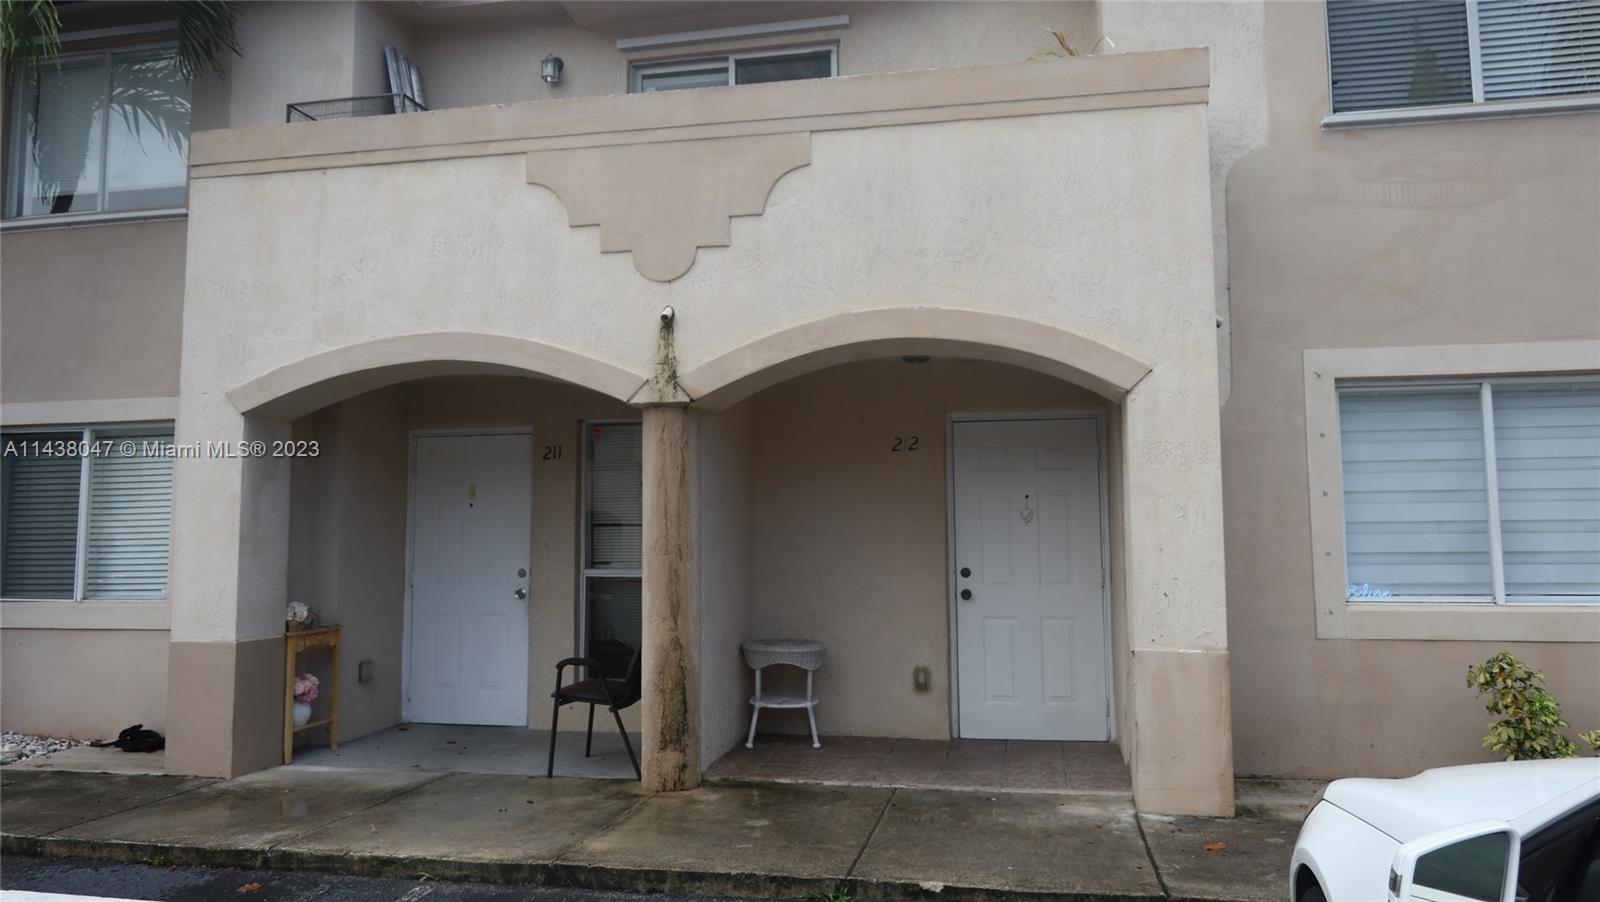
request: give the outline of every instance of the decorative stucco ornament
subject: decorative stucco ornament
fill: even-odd
[[[665,282],[681,277],[694,264],[698,248],[730,245],[730,216],[761,215],[773,185],[786,173],[810,163],[810,133],[801,132],[534,151],[527,154],[527,180],[554,191],[567,209],[570,227],[599,226],[601,252],[631,251],[636,270],[650,280]]]

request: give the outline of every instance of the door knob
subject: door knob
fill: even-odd
[[[528,596],[528,591],[524,588],[518,588],[513,593],[516,598],[521,599],[526,599]]]
[[[962,567],[959,572],[960,576],[963,578],[970,578],[971,574],[970,568]]]
[[[971,589],[962,589],[959,594],[959,597],[963,600],[971,600],[973,596]]]

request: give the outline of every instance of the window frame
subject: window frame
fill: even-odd
[[[1466,18],[1469,68],[1472,98],[1469,102],[1451,102],[1358,110],[1333,111],[1333,50],[1326,3],[1322,14],[1325,60],[1325,74],[1329,112],[1321,121],[1322,128],[1329,129],[1382,125],[1404,125],[1431,122],[1579,113],[1600,110],[1600,93],[1543,95],[1532,97],[1492,100],[1485,99],[1481,43],[1479,33],[1478,0],[1463,0]]]
[[[726,73],[725,87],[736,86],[736,68],[739,60],[791,56],[799,56],[828,52],[830,63],[829,77],[839,77],[839,48],[837,43],[822,44],[789,46],[697,55],[674,58],[631,62],[629,66],[628,94],[656,93],[644,91],[643,79],[648,75],[695,71],[722,65]]]
[[[1347,390],[1395,393],[1477,388],[1485,468],[1484,480],[1491,577],[1490,595],[1391,595],[1381,603],[1439,604],[1443,603],[1512,605],[1533,604],[1600,605],[1600,592],[1583,595],[1509,595],[1506,590],[1505,567],[1501,522],[1493,390],[1496,385],[1600,383],[1600,373],[1530,376],[1496,376],[1449,379],[1368,380],[1362,379],[1342,379],[1335,387],[1336,394]],[[1348,553],[1347,549],[1343,565],[1347,585],[1353,585],[1349,576]],[[1341,498],[1341,528],[1348,535]],[[1347,595],[1346,603],[1367,603]],[[1343,460],[1341,455],[1341,493],[1343,489]]]
[[[1556,642],[1600,642],[1600,604],[1541,596],[1538,601],[1497,604],[1482,601],[1351,601],[1348,594],[1337,386],[1341,384],[1394,382],[1416,385],[1430,380],[1464,382],[1488,380],[1510,381],[1519,377],[1550,377],[1553,382],[1599,376],[1600,339],[1544,342],[1324,349],[1307,349],[1303,352],[1307,489],[1313,602],[1317,638]]]
[[[589,565],[592,522],[592,472],[591,460],[594,428],[612,426],[636,426],[640,428],[642,442],[642,419],[604,418],[581,420],[582,436],[580,466],[580,517],[578,571],[578,656],[588,656],[590,646],[589,585],[591,579],[610,578],[640,580],[642,589],[642,561],[641,568],[593,567]]]
[[[62,213],[21,214],[27,160],[26,143],[28,137],[23,93],[32,86],[32,80],[14,67],[8,74],[11,83],[7,101],[11,108],[7,129],[5,179],[6,189],[0,201],[0,224],[8,228],[69,224],[74,222],[136,220],[179,215],[187,211],[188,185],[187,173],[188,153],[185,153],[184,201],[179,205],[114,211],[106,209],[110,185],[105,171],[110,164],[107,148],[110,140],[109,107],[106,112],[108,122],[102,123],[100,139],[100,182],[96,210]],[[169,39],[63,53],[57,58],[63,63],[99,57],[105,69],[105,85],[109,96],[113,74],[112,56],[159,50],[177,50],[177,41]],[[192,82],[186,85],[191,91],[191,120],[188,140],[193,140]],[[72,40],[69,36],[63,36],[62,41]]]
[[[74,556],[73,589],[70,598],[22,597],[0,596],[0,603],[7,605],[91,605],[168,604],[171,594],[171,523],[173,512],[169,507],[169,549],[167,578],[162,596],[154,598],[86,598],[85,578],[88,559],[89,525],[93,479],[91,471],[96,455],[80,455],[80,461]],[[175,441],[175,422],[170,420],[112,422],[89,425],[71,424],[54,425],[34,424],[2,427],[6,437],[33,434],[55,434],[79,432],[79,441],[86,443],[94,441],[97,432],[127,433],[150,430],[153,435],[169,435],[169,441]],[[7,616],[8,626],[13,617]]]

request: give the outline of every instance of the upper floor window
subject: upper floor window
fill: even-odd
[[[6,432],[0,438],[0,596],[9,599],[101,600],[162,599],[166,592],[172,501],[172,425],[142,427],[100,427]]]
[[[17,78],[8,184],[12,187],[6,211],[10,217],[130,211],[182,207],[185,202],[190,113],[189,85],[180,73],[174,48],[165,47],[69,55],[40,65],[36,71]]]
[[[713,86],[721,86],[832,77],[837,74],[837,48],[829,46],[729,54],[668,62],[637,64],[631,69],[630,92],[643,93]]]
[[[1333,113],[1600,93],[1600,2],[1587,0],[1327,0],[1328,37]]]
[[[1350,601],[1600,602],[1600,379],[1567,377],[1392,385],[1347,385],[1339,388],[1338,407],[1345,527],[1346,573]]]

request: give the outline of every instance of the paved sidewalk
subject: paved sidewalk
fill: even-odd
[[[0,829],[4,853],[166,864],[325,871],[370,876],[452,879],[590,889],[813,899],[825,892],[849,892],[856,900],[937,897],[943,899],[1037,898],[1265,900],[1281,898],[1297,820],[1284,812],[1230,819],[1136,817],[1126,797],[835,786],[721,783],[689,792],[649,795],[632,782],[371,769],[279,768],[228,781],[172,776],[70,772],[24,766],[0,769]]]

